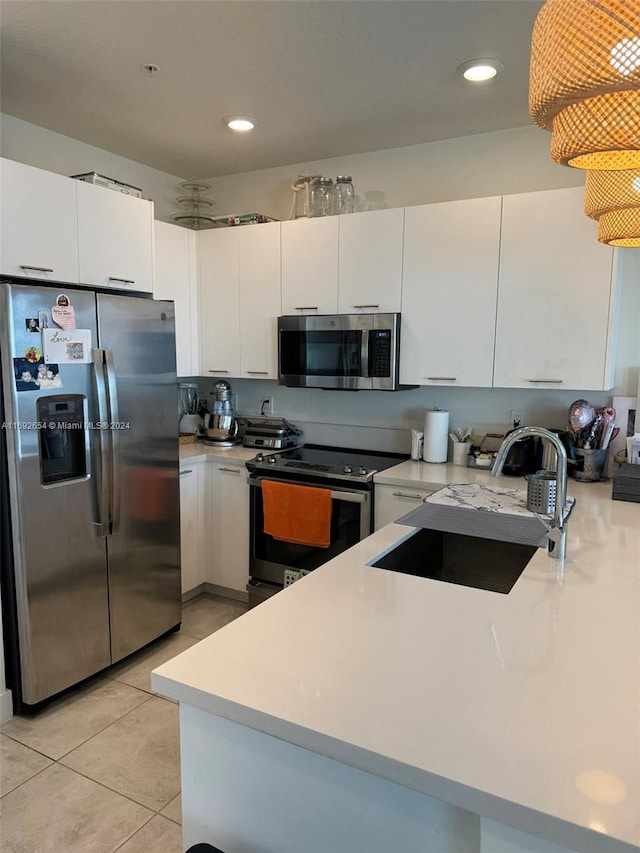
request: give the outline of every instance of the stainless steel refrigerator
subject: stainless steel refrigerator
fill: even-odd
[[[113,664],[178,626],[181,620],[179,496],[176,365],[173,303],[140,297],[7,281],[0,283],[0,361],[2,372],[2,400],[0,450],[2,597],[8,686],[14,691],[16,711],[28,711],[54,695]]]

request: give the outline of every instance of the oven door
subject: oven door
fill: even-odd
[[[284,585],[284,574],[287,569],[298,571],[311,571],[356,544],[371,533],[371,492],[328,487],[331,492],[332,504],[330,544],[328,549],[277,540],[264,532],[264,517],[261,485],[265,478],[253,478],[249,478],[251,506],[250,517],[250,574],[253,581],[261,581],[280,586]],[[309,483],[278,479],[279,482],[288,482],[297,485],[318,488],[324,487]]]

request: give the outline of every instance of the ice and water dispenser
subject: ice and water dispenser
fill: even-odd
[[[84,479],[88,473],[88,435],[85,423],[85,396],[78,394],[40,397],[37,401],[37,411],[41,481],[42,485],[52,485],[71,480]]]

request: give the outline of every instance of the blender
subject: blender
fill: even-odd
[[[203,419],[198,413],[199,404],[198,389],[198,385],[194,383],[181,383],[178,385],[179,395],[179,433],[192,435],[201,433],[203,425]]]

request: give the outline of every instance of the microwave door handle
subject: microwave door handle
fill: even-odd
[[[102,429],[97,429],[97,438],[99,449],[99,468],[96,480],[98,518],[95,527],[98,537],[106,537],[109,532],[110,478],[109,472],[110,466],[110,460],[108,444],[109,438],[108,430]],[[108,420],[107,394],[104,373],[104,354],[102,349],[92,348],[94,378],[95,382],[98,420],[102,423]]]
[[[120,420],[117,387],[113,354],[112,350],[105,349],[105,357],[106,379],[109,404],[109,434],[111,439],[112,455],[112,481],[111,504],[111,533],[117,533],[120,525],[121,477],[120,445],[119,424]]]
[[[369,355],[370,333],[370,329],[362,329],[361,352],[361,375],[364,377],[370,377],[371,373],[369,362]]]

